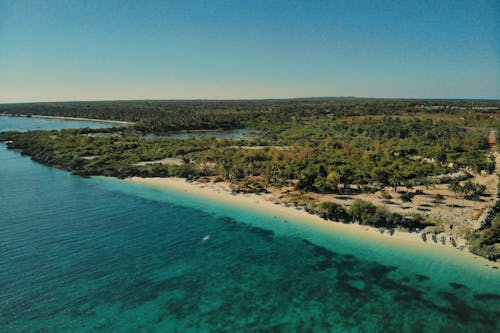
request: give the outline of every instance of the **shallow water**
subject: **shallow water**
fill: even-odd
[[[68,120],[59,119],[37,118],[14,117],[4,116],[0,116],[0,131],[16,131],[39,130],[65,129],[68,128],[82,128],[86,127],[91,128],[106,128],[115,126],[119,126],[119,125],[107,122],[90,121]]]
[[[0,331],[11,332],[229,332],[242,331],[265,332],[493,332],[498,329],[500,305],[500,273],[483,261],[453,250],[438,252],[431,248],[407,247],[380,242],[376,239],[320,230],[299,221],[287,220],[182,193],[102,178],[83,179],[62,171],[39,165],[0,144]]]

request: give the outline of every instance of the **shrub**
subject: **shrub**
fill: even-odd
[[[318,212],[321,217],[326,219],[338,221],[345,221],[349,220],[350,217],[342,205],[332,202],[321,202],[317,207]]]
[[[443,203],[445,198],[444,197],[444,196],[438,193],[439,194],[434,195],[433,200],[434,203]]]
[[[360,223],[364,223],[368,222],[371,216],[375,214],[376,210],[376,206],[375,206],[370,202],[359,199],[356,199],[351,205],[350,210],[349,208],[349,213],[354,220],[359,222]]]
[[[381,197],[386,200],[392,199],[393,197],[384,189],[382,190],[381,191]]]
[[[408,192],[405,192],[400,195],[400,199],[404,202],[412,202],[413,198],[414,195],[412,193]]]

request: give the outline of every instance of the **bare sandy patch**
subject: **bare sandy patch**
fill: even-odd
[[[169,157],[159,160],[147,161],[143,161],[133,164],[136,166],[143,166],[156,164],[169,165],[181,165],[184,163],[182,159],[178,158],[176,158]]]

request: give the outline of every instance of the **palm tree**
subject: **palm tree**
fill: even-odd
[[[452,181],[448,186],[450,191],[452,191],[455,195],[455,199],[458,200],[458,193],[460,193],[462,192],[462,188],[458,181]],[[455,207],[455,203],[453,203],[453,207]]]
[[[394,171],[392,175],[390,177],[389,181],[393,187],[393,191],[396,193],[401,181],[401,178],[398,172],[396,171]]]

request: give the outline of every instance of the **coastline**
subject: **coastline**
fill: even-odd
[[[85,121],[95,122],[106,123],[112,123],[124,125],[131,125],[136,124],[132,122],[113,120],[106,120],[89,118],[73,117],[54,116],[38,115],[31,115],[32,118],[54,119],[64,120]],[[21,115],[8,114],[0,114],[0,116],[15,117],[26,117]]]
[[[132,125],[135,123],[131,122],[114,120],[108,120],[96,119],[88,118],[72,117],[52,116],[33,115],[30,117],[37,118],[56,119],[67,120],[88,121],[96,122],[113,123],[125,125]]]
[[[446,244],[436,243],[431,240],[425,241],[421,238],[421,233],[398,230],[391,232],[368,226],[352,223],[345,223],[328,221],[316,215],[309,213],[304,210],[286,206],[282,204],[276,203],[276,199],[270,194],[259,195],[255,194],[232,194],[228,182],[211,183],[189,182],[182,178],[171,177],[165,178],[150,178],[132,177],[121,180],[127,182],[188,193],[192,195],[258,211],[283,219],[289,219],[310,225],[325,232],[342,232],[361,240],[362,239],[407,247],[417,247],[431,249],[435,251],[441,251],[445,250],[463,254],[474,259],[479,259],[494,267],[500,268],[500,264],[488,260],[472,253],[465,246],[462,250],[447,243]]]

